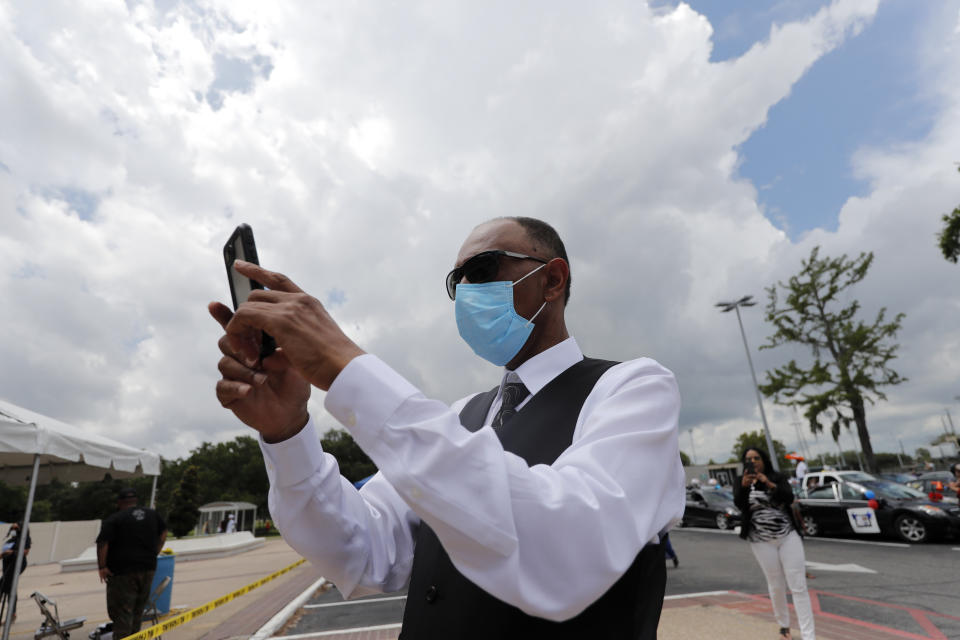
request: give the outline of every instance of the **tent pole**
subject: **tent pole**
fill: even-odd
[[[20,523],[21,528],[16,560],[14,567],[6,617],[1,640],[8,640],[14,611],[16,606],[18,581],[20,572],[19,570],[23,560],[30,519],[39,471],[40,455],[35,454],[30,486],[25,511]]]
[[[149,505],[151,509],[155,509],[156,493],[158,478],[158,476],[154,476],[153,478],[151,496],[150,501],[150,505]]]

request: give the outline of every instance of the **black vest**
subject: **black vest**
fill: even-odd
[[[400,640],[523,639],[610,639],[655,640],[665,590],[666,574],[663,545],[648,545],[641,550],[632,565],[608,591],[579,615],[563,622],[555,622],[529,615],[493,596],[471,582],[456,569],[433,531],[422,522],[417,534],[414,560]],[[552,464],[570,444],[582,404],[602,374],[617,363],[592,359],[585,359],[566,370],[549,383],[500,429],[498,434],[504,449],[524,458],[529,465]],[[460,413],[461,424],[474,432],[481,427],[497,392],[497,388],[472,398]],[[598,520],[596,527],[606,526]]]

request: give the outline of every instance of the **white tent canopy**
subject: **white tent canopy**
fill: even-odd
[[[35,456],[40,455],[41,474],[38,483],[48,482],[55,477],[64,481],[101,480],[108,471],[115,477],[125,477],[147,475],[155,476],[160,474],[160,458],[157,454],[134,448],[111,439],[84,431],[79,428],[0,400],[0,480],[8,484],[22,485],[30,482]]]
[[[114,477],[126,477],[148,475],[157,477],[160,473],[160,458],[158,454],[131,447],[105,437],[86,432],[76,427],[0,400],[0,480],[9,484],[30,485],[23,521],[29,522],[36,486],[40,482],[48,482],[53,478],[68,481],[99,480],[108,472]],[[10,607],[11,612],[16,593],[19,573],[14,571]],[[7,615],[2,634],[3,640],[8,639],[12,615]],[[15,567],[20,565],[26,536],[22,536]]]

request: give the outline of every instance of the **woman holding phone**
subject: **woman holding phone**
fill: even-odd
[[[799,531],[793,520],[791,506],[795,497],[787,477],[774,471],[768,455],[765,451],[752,447],[746,449],[742,456],[744,472],[736,486],[735,503],[742,513],[740,537],[750,542],[752,550],[765,575],[774,614],[780,626],[780,640],[791,640],[790,617],[786,594],[787,586],[792,593],[801,632],[802,640],[814,640],[815,636],[813,615],[806,583],[804,551]]]

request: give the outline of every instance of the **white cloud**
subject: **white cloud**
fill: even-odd
[[[13,99],[0,103],[0,197],[0,295],[15,302],[0,341],[0,396],[129,442],[179,457],[201,442],[246,432],[214,399],[218,329],[206,315],[205,303],[227,295],[219,248],[237,222],[253,224],[264,264],[285,272],[318,297],[339,290],[335,315],[351,335],[435,396],[449,400],[495,382],[497,374],[459,341],[441,282],[465,236],[476,223],[497,215],[536,215],[556,225],[567,241],[575,278],[568,322],[588,354],[620,358],[652,354],[678,373],[684,394],[684,427],[696,426],[698,457],[725,457],[739,431],[758,423],[738,329],[711,306],[719,299],[751,293],[792,272],[815,242],[832,252],[876,249],[878,265],[863,289],[864,305],[910,311],[902,338],[904,373],[913,379],[870,415],[876,415],[878,448],[890,449],[903,416],[925,420],[955,379],[958,344],[948,320],[958,298],[938,283],[957,277],[931,244],[938,215],[960,200],[960,179],[950,173],[956,147],[956,95],[946,90],[936,131],[907,148],[863,150],[855,164],[874,187],[869,195],[846,203],[837,233],[815,232],[794,245],[759,210],[755,186],[736,179],[737,146],[765,123],[770,107],[786,97],[806,70],[869,22],[877,2],[837,1],[805,21],[783,25],[737,60],[710,64],[712,25],[686,5],[655,13],[640,3],[554,4],[549,15],[511,3],[458,6],[435,2],[386,6],[233,2],[179,3],[162,12],[147,3],[35,6],[0,2],[0,91]],[[58,194],[68,186],[98,197],[92,217],[85,219]],[[790,414],[768,407],[779,439],[791,440]],[[755,348],[766,334],[758,308],[744,319]],[[756,355],[760,370],[784,358],[768,351]]]

